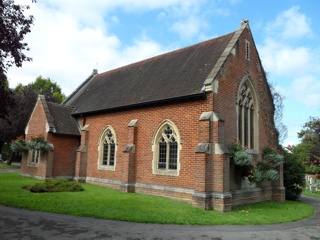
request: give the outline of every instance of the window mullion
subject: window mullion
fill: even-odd
[[[244,128],[245,124],[244,119],[245,110],[245,106],[242,106],[241,111],[242,111],[241,114],[241,124],[242,122],[241,127],[241,131],[242,135],[241,133],[242,138],[241,140],[241,144],[244,145],[244,137],[245,133]]]
[[[248,111],[248,128],[247,126],[248,130],[248,144],[247,144],[249,149],[250,149],[252,148],[251,143],[251,109],[249,106]]]
[[[170,159],[170,143],[168,140],[166,143],[167,148],[166,146],[166,170],[170,170],[169,169],[170,160],[169,162]]]
[[[254,149],[254,110],[252,107],[250,110],[250,148],[253,149]]]
[[[107,166],[110,166],[110,159],[111,149],[111,145],[112,144],[108,143],[108,151],[107,162]]]

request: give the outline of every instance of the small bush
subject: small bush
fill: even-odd
[[[271,169],[265,172],[265,177],[264,175],[265,179],[266,179],[270,181],[274,181],[278,179],[279,177],[278,171],[274,170],[275,169]]]
[[[284,159],[283,172],[285,191],[286,199],[289,200],[296,200],[300,197],[302,190],[305,185],[305,170],[304,165],[300,162],[299,161],[296,156],[290,153],[284,152]]]
[[[309,167],[311,173],[316,174],[320,174],[320,166],[315,165],[311,165],[310,168]]]
[[[254,178],[255,182],[261,182],[263,179],[263,172],[260,170],[255,170],[254,173]]]
[[[72,192],[81,191],[85,190],[83,188],[78,182],[72,181],[65,179],[54,179],[56,180],[50,179],[46,179],[44,182],[35,184],[30,186],[24,186],[21,188],[29,190],[31,192],[37,193],[50,192]]]
[[[234,161],[236,165],[242,166],[246,166],[246,165],[250,164],[251,159],[252,159],[251,155],[244,150],[242,150],[237,152],[236,152],[234,157]]]
[[[2,148],[2,153],[1,151],[2,156],[2,160],[3,162],[8,160],[11,154],[12,150],[10,149],[10,145],[9,145],[6,143],[5,143]]]

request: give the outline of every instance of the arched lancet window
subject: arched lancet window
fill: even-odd
[[[102,169],[110,169],[110,170],[114,169],[116,160],[116,138],[114,130],[110,127],[110,126],[106,128],[101,136],[99,144],[99,168]]]
[[[257,149],[257,137],[258,133],[257,128],[257,106],[255,94],[251,84],[247,78],[241,85],[238,94],[237,106],[238,122],[238,138],[242,146],[246,146],[250,149]]]
[[[180,137],[178,131],[174,125],[168,121],[164,122],[158,129],[155,136],[153,143],[154,151],[154,156],[153,173],[157,174],[172,175],[177,175],[179,170],[179,161],[180,141]]]

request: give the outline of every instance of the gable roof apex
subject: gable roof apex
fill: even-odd
[[[55,129],[53,118],[49,110],[48,105],[47,103],[44,95],[40,95],[39,93],[38,98],[40,100],[44,110],[46,117],[48,125],[49,131],[53,132],[57,131]]]
[[[216,63],[212,70],[207,77],[204,82],[204,87],[205,85],[206,89],[213,90],[212,87],[212,85],[218,73],[225,62],[227,58],[231,52],[234,47],[236,43],[239,39],[241,35],[245,28],[249,28],[249,22],[247,19],[243,19],[241,22],[240,27],[235,33],[232,38],[228,43],[221,55],[219,59]]]
[[[246,25],[250,24],[249,23],[249,20],[247,19],[242,19],[241,24],[241,26]]]
[[[40,101],[43,107],[47,124],[47,132],[58,133],[56,134],[72,135],[79,136],[80,134],[80,127],[79,127],[77,122],[71,115],[73,109],[72,107],[63,105],[58,103],[48,102],[46,100],[45,96],[39,94],[38,97],[38,101]]]

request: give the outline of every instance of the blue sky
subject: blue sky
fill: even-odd
[[[58,84],[66,95],[70,94],[95,68],[102,72],[150,57],[190,45],[237,30],[242,19],[248,19],[268,79],[285,98],[284,103],[283,120],[288,129],[288,138],[284,141],[283,145],[300,143],[297,134],[310,116],[316,117],[320,116],[320,19],[319,11],[320,1],[312,0],[274,0],[268,1],[246,0],[89,0],[43,0],[33,4],[28,0],[17,0],[16,3],[30,4],[31,8],[29,13],[34,15],[35,21],[32,31],[25,39],[32,50],[27,54],[33,58],[32,62],[24,63],[22,68],[11,68],[8,72],[10,87],[15,87],[18,83],[27,84],[34,81],[37,76],[49,77]]]

